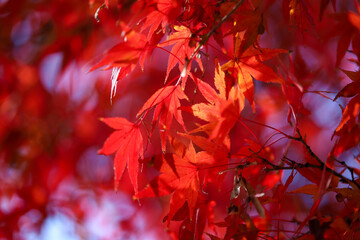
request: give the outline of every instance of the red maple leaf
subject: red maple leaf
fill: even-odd
[[[215,182],[218,187],[218,191],[222,190],[221,189],[222,183],[226,175],[226,169],[228,169],[229,158],[230,144],[230,138],[225,138],[222,143],[211,140],[205,137],[187,134],[177,133],[181,136],[191,140],[193,144],[194,144],[203,150],[196,153],[196,161],[197,165],[203,174],[204,178],[202,182],[203,182],[203,189],[206,193],[208,191],[208,187],[210,183]]]
[[[186,129],[181,112],[180,107],[180,99],[188,100],[187,96],[179,86],[167,86],[160,89],[151,96],[143,106],[138,113],[137,116],[139,116],[143,114],[151,108],[155,107],[154,115],[153,120],[153,128],[158,120],[159,124],[162,150],[164,153],[166,150],[166,142],[169,130],[170,130],[172,123],[174,117],[181,126]]]
[[[189,148],[184,157],[181,157],[175,154],[163,155],[163,162],[160,170],[161,174],[153,180],[141,191],[135,195],[135,198],[139,198],[161,196],[167,195],[173,193],[170,203],[170,208],[168,218],[168,222],[172,219],[176,212],[187,202],[190,210],[190,218],[192,218],[194,209],[197,201],[200,185],[198,173],[198,168],[196,165],[196,153],[194,147],[190,143]]]
[[[151,38],[159,28],[159,26],[164,33],[165,29],[169,22],[171,22],[175,20],[181,12],[182,8],[182,3],[178,0],[158,0],[155,9],[149,13],[146,17],[145,23],[142,27],[143,30],[149,28],[148,39],[152,39]]]
[[[225,71],[225,70],[237,80],[241,91],[245,96],[248,100],[251,105],[253,105],[254,86],[253,82],[253,78],[260,81],[265,82],[276,82],[280,83],[284,81],[273,71],[274,70],[262,62],[273,58],[279,54],[288,52],[287,50],[279,49],[256,49],[252,47],[247,49],[246,51],[242,53],[240,47],[243,41],[237,33],[234,42],[234,52],[233,59],[222,65],[222,70]]]
[[[339,13],[333,14],[331,15],[338,23],[334,26],[332,32],[331,30],[331,35],[340,37],[339,38],[337,49],[336,66],[339,66],[350,46],[350,43],[352,43],[352,48],[356,55],[360,54],[360,50],[358,42],[359,42],[360,36],[359,29],[360,31],[360,22],[359,24],[360,18],[359,14],[360,12],[360,4],[355,0],[356,7],[358,14],[353,12]]]
[[[136,32],[131,29],[126,35],[126,37],[124,41],[116,45],[105,53],[102,59],[90,69],[92,70],[102,67],[104,67],[107,69],[114,67],[119,67],[121,68],[128,67],[132,70],[136,65],[139,61],[140,57],[142,57],[144,52],[145,52],[147,43],[145,35]]]
[[[359,126],[360,118],[360,95],[356,95],[348,104],[344,109],[342,118],[340,122],[333,135],[341,136],[336,145],[336,149],[334,153],[337,157],[341,153],[355,146],[357,146],[360,141],[360,124]]]
[[[165,80],[167,79],[171,70],[179,63],[180,72],[184,71],[183,70],[185,60],[189,58],[192,54],[195,48],[196,44],[192,38],[192,33],[188,27],[182,26],[174,26],[175,32],[171,35],[167,41],[162,42],[159,46],[161,47],[165,46],[174,45],[172,48],[171,53],[169,57]],[[202,71],[203,67],[200,59],[196,58],[196,60]]]
[[[302,35],[310,29],[315,27],[315,23],[312,16],[309,11],[309,9],[306,4],[304,0],[283,0],[283,10],[285,18],[289,20],[289,26],[293,26],[293,25],[298,28]]]
[[[335,135],[340,136],[340,138],[336,145],[334,154],[337,156],[341,153],[355,146],[359,143],[360,139],[360,126],[359,128],[360,116],[360,71],[354,72],[353,71],[341,70],[353,81],[348,84],[338,93],[334,99],[335,100],[340,97],[353,97],[348,103],[343,111],[342,118],[338,126],[334,132],[333,136]]]
[[[234,13],[234,18],[237,20],[234,20],[234,26],[225,35],[235,34],[240,32],[244,32],[243,39],[239,48],[242,53],[251,46],[257,43],[258,36],[264,33],[265,29],[265,25],[263,21],[263,12],[259,6],[255,6],[255,11],[253,8],[249,9],[243,9],[242,11],[238,11]],[[226,2],[221,9],[222,15],[226,15],[234,6],[237,2]]]
[[[330,0],[321,0],[320,9],[320,13],[319,20],[321,21],[326,8],[330,1]],[[332,4],[333,8],[336,9],[336,0],[331,0]]]
[[[115,152],[116,154],[114,161],[115,185],[115,189],[117,189],[121,176],[122,176],[126,166],[127,166],[131,182],[134,188],[135,194],[138,192],[138,174],[139,158],[142,159],[143,157],[143,139],[138,125],[130,122],[124,118],[116,117],[118,118],[102,118],[101,121],[102,121],[112,128],[116,130],[108,137],[103,146],[99,151],[99,154],[109,155]]]

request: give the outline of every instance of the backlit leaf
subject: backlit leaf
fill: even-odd
[[[114,162],[115,184],[115,189],[117,189],[120,180],[126,167],[127,166],[131,182],[134,188],[135,193],[139,192],[138,191],[138,173],[139,159],[143,159],[143,141],[139,126],[130,122],[124,118],[105,118],[100,119],[109,126],[116,130],[108,137],[103,146],[99,151],[99,154],[109,155],[116,152]]]

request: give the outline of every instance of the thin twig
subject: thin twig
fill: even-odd
[[[344,161],[340,161],[336,159],[335,160],[347,169],[350,173],[353,181],[355,181],[354,172],[355,171],[354,168],[351,167],[347,165]]]

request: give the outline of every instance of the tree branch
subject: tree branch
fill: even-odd
[[[335,160],[343,166],[350,172],[352,180],[355,181],[354,173],[355,169],[347,165],[344,161],[340,161],[336,159]]]
[[[281,166],[274,164],[267,159],[262,157],[256,153],[254,152],[258,158],[262,160],[264,164],[270,165],[271,167],[272,168],[267,168],[266,171],[283,170],[288,170],[304,168],[316,168],[322,170],[324,169],[324,166],[312,164],[310,163],[298,163],[293,160],[292,160],[285,156],[283,156],[282,160],[286,160],[287,164],[290,165],[289,167]],[[349,179],[341,174],[330,168],[326,166],[325,165],[325,170],[330,173],[340,178],[342,182],[348,183],[353,186],[355,185],[358,189],[360,189],[360,185],[354,180]]]
[[[323,168],[324,164],[318,156],[314,153],[310,147],[305,141],[301,134],[299,129],[295,130],[297,131],[298,137],[295,137],[289,136],[290,139],[301,142],[306,148],[309,153],[320,165],[321,166],[322,166]]]

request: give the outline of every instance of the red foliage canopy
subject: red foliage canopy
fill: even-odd
[[[0,238],[28,238],[30,233],[45,238],[50,220],[65,216],[77,230],[73,234],[84,238],[97,237],[101,239],[140,237],[154,228],[154,238],[195,239],[359,239],[360,175],[360,5],[359,1],[261,0],[186,0],[99,0],[64,2],[59,0],[45,1],[6,1],[0,1],[0,48],[0,119],[4,127],[0,128],[0,215],[1,221]],[[127,205],[126,210],[118,210],[104,215],[104,201],[111,202],[111,206]],[[101,231],[100,215],[113,226],[109,232]],[[129,194],[144,206],[138,207],[128,199]],[[97,154],[115,155],[112,174],[111,159]],[[113,197],[113,185],[122,200]],[[102,70],[112,69],[111,78]]]

